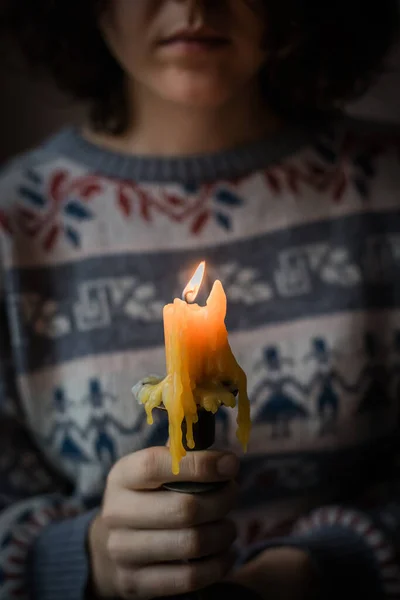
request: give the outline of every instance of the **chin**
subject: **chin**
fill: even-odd
[[[222,85],[221,81],[209,80],[208,81],[203,79],[200,81],[195,78],[191,81],[183,78],[174,78],[173,80],[157,85],[157,94],[166,100],[183,106],[208,109],[216,109],[224,105],[229,102],[230,98],[234,96],[234,91],[229,85]]]
[[[229,99],[229,95],[219,94],[218,95],[212,94],[204,94],[200,95],[196,94],[189,94],[185,95],[179,94],[173,94],[166,96],[164,93],[164,98],[169,101],[181,106],[196,109],[212,110],[217,109],[226,105]]]

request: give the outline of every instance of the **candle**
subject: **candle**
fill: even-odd
[[[182,441],[182,422],[186,419],[186,443],[189,448],[194,449],[193,424],[198,421],[197,409],[202,408],[215,414],[222,404],[234,408],[236,404],[236,390],[238,395],[237,436],[245,452],[250,432],[250,409],[247,391],[247,377],[237,362],[230,347],[225,322],[227,307],[226,296],[221,282],[216,280],[205,306],[200,306],[193,302],[196,298],[204,275],[205,263],[201,263],[183,293],[184,300],[175,299],[173,303],[165,306],[163,312],[167,376],[162,381],[150,380],[143,387],[138,399],[146,409],[149,424],[153,423],[152,412],[154,408],[162,406],[168,411],[170,444],[173,474],[179,473],[179,463],[186,453]]]

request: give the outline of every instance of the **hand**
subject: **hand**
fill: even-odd
[[[317,589],[317,576],[310,558],[306,552],[296,548],[283,547],[268,549],[238,570],[229,580],[236,582],[254,591],[262,598],[266,600],[310,600],[315,597]]]
[[[205,587],[222,579],[231,567],[232,560],[229,550],[235,538],[235,527],[226,517],[233,506],[236,493],[236,484],[232,481],[238,472],[239,461],[234,455],[220,452],[189,452],[182,462],[179,476],[172,476],[170,452],[167,448],[158,447],[143,450],[121,459],[109,474],[101,513],[93,522],[89,530],[88,543],[92,573],[92,586],[94,594],[101,597],[133,598],[140,600],[185,593]],[[164,482],[177,481],[210,482],[229,481],[220,491],[194,495],[183,494],[160,489]]]

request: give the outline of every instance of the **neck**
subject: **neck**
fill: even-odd
[[[277,116],[272,113],[254,90],[244,90],[240,96],[222,106],[216,108],[190,107],[163,99],[148,91],[135,87],[135,94],[131,93],[131,124],[123,134],[114,136],[86,131],[86,135],[99,144],[114,150],[130,154],[172,156],[211,153],[221,151],[262,139],[275,132],[281,125]]]

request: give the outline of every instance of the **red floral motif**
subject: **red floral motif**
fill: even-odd
[[[389,145],[371,137],[361,145],[359,139],[352,135],[346,135],[340,144],[336,144],[333,140],[316,142],[315,144],[313,156],[303,163],[288,163],[275,165],[265,170],[264,177],[266,185],[276,196],[287,190],[296,195],[300,195],[302,188],[307,187],[320,193],[329,193],[335,203],[341,202],[349,186],[355,187],[361,197],[365,199],[369,192],[369,181],[375,174],[374,161]]]
[[[227,231],[233,228],[233,211],[244,205],[244,200],[238,192],[242,182],[249,176],[243,176],[220,182],[196,187],[156,189],[152,186],[94,175],[72,176],[67,170],[57,169],[47,182],[36,172],[29,171],[19,189],[20,201],[13,217],[0,210],[0,230],[11,234],[14,228],[14,216],[21,231],[28,236],[38,238],[44,250],[51,251],[62,234],[75,248],[81,245],[80,224],[94,218],[88,205],[98,194],[107,190],[124,219],[137,218],[150,224],[157,215],[162,215],[175,224],[187,224],[192,235],[200,235],[211,221]],[[362,143],[355,136],[349,135],[338,141],[328,135],[315,143],[308,157],[270,166],[263,171],[265,186],[277,198],[288,191],[299,198],[305,188],[328,194],[336,204],[344,200],[346,191],[352,186],[363,200],[368,198],[370,182],[375,175],[375,159],[390,146],[399,147],[398,140],[386,140],[370,137]]]
[[[81,233],[76,226],[78,222],[86,221],[94,217],[87,207],[88,202],[105,190],[115,199],[116,205],[124,218],[137,217],[147,223],[151,223],[156,215],[163,215],[175,223],[188,223],[191,232],[196,236],[202,232],[212,217],[219,227],[230,230],[232,226],[230,211],[243,205],[243,201],[236,193],[235,189],[239,181],[220,183],[180,189],[158,189],[128,181],[90,175],[73,177],[65,170],[56,170],[46,183],[38,173],[30,171],[26,173],[26,180],[19,186],[20,200],[15,214],[19,229],[27,236],[39,239],[44,250],[50,252],[62,234],[74,247],[79,247],[81,242]],[[1,222],[3,228],[9,230],[9,222],[4,215]]]
[[[102,190],[101,180],[93,175],[71,178],[66,170],[57,170],[52,175],[45,189],[41,188],[39,176],[36,182],[31,181],[27,184],[20,187],[19,191],[23,200],[17,208],[16,215],[20,229],[29,237],[40,237],[43,248],[47,251],[51,250],[62,232],[75,246],[79,246],[80,236],[75,227],[65,224],[65,215],[79,221],[91,218],[91,213],[83,206]]]
[[[171,221],[176,223],[191,222],[191,233],[198,234],[204,228],[211,215],[210,201],[212,200],[213,186],[209,185],[202,187],[196,195],[192,197],[181,195],[163,190],[156,193],[152,190],[150,190],[133,182],[125,181],[115,181],[117,198],[117,204],[125,217],[129,217],[136,214],[143,220],[149,223],[153,220],[154,214],[163,214]]]

